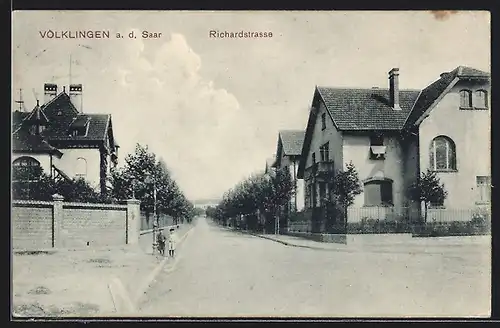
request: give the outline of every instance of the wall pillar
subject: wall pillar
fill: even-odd
[[[53,200],[53,204],[52,227],[52,247],[64,247],[64,241],[62,237],[61,232],[64,214],[63,213],[63,203],[64,197],[58,194],[55,194],[52,196]]]
[[[140,231],[141,227],[140,208],[140,201],[136,199],[127,199],[126,230],[126,244],[137,244],[139,240]]]

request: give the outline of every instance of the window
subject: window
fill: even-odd
[[[322,119],[322,130],[325,130],[326,128],[326,113],[322,113],[321,117]]]
[[[26,156],[15,159],[12,164],[13,168],[13,180],[18,181],[28,181],[37,180],[40,176],[42,172],[42,169],[39,162],[36,159]]]
[[[384,146],[384,139],[382,135],[377,133],[378,134],[374,134],[370,135],[370,146]]]
[[[370,159],[375,160],[385,159],[386,148],[384,145],[384,139],[383,135],[376,133],[371,135],[370,136]]]
[[[77,160],[75,174],[76,178],[86,178],[87,174],[87,163],[85,159],[81,157],[80,156]]]
[[[306,188],[305,198],[306,202],[306,206],[309,208],[311,208],[313,207],[312,198],[312,184],[308,184]]]
[[[461,90],[460,93],[460,107],[463,108],[472,108],[472,95],[471,91],[467,90]]]
[[[477,202],[484,203],[489,203],[491,199],[491,177],[489,176],[477,176],[476,178],[476,182],[478,194],[478,197]]]
[[[437,171],[445,171],[456,170],[456,156],[455,145],[453,141],[449,138],[444,136],[440,136],[433,139],[431,143],[430,152],[430,166],[432,170]]]
[[[488,108],[488,104],[487,93],[485,90],[479,90],[475,92],[474,103],[474,108],[477,108],[484,109]]]
[[[324,200],[326,196],[326,183],[324,182],[320,182],[319,184],[319,188],[320,206],[322,206],[324,202]]]
[[[328,162],[329,160],[329,144],[327,141],[327,143],[320,147],[320,157],[322,162]]]
[[[364,198],[365,206],[377,206],[392,205],[393,201],[392,188],[392,180],[388,179],[382,179],[378,180],[372,180],[364,183]]]
[[[316,189],[316,185],[315,183],[311,183],[309,186],[310,188],[309,192],[310,198],[310,207],[316,207],[317,203],[316,205],[317,194]]]
[[[312,156],[312,163],[315,164],[316,164],[316,155],[313,151]]]

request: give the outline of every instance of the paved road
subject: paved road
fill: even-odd
[[[488,251],[475,253],[465,252],[463,257],[455,253],[441,256],[421,254],[346,253],[290,247],[264,239],[223,229],[204,219],[200,219],[180,248],[177,260],[172,268],[166,268],[154,283],[141,307],[141,316],[172,317],[180,316],[191,317],[277,316],[281,317],[314,316],[340,317],[421,316],[488,316],[490,309],[490,264]]]

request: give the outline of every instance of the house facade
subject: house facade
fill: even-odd
[[[272,167],[279,169],[287,168],[293,181],[295,190],[290,200],[287,210],[293,212],[302,211],[304,207],[304,185],[303,180],[298,178],[298,170],[304,137],[305,135],[305,131],[297,130],[285,130],[279,132],[277,144],[277,148],[276,157]]]
[[[13,115],[12,152],[12,162],[13,170],[30,166],[41,167],[45,173],[53,177],[62,177],[66,179],[83,178],[102,193],[106,192],[108,186],[107,179],[117,164],[119,146],[114,137],[111,114],[98,114],[82,113],[82,85],[78,84],[70,85],[68,94],[65,87],[59,94],[57,85],[46,83],[44,87],[44,102],[41,106],[39,102],[31,112],[14,111]]]
[[[450,72],[442,73],[438,79],[422,90],[399,89],[399,68],[389,71],[389,88],[354,89],[323,87],[316,87],[314,94],[297,176],[305,180],[305,208],[322,207],[322,199],[329,193],[328,185],[321,177],[321,172],[343,170],[348,163],[354,164],[362,184],[362,193],[357,195],[351,209],[357,210],[348,212],[348,220],[352,222],[358,221],[369,213],[377,213],[377,218],[384,218],[388,212],[406,210],[419,211],[420,205],[409,198],[408,189],[428,168],[435,172],[445,185],[448,195],[443,204],[434,204],[440,208],[453,209],[472,208],[479,205],[488,205],[490,201],[489,190],[491,184],[490,163],[490,73],[467,67],[460,66]]]

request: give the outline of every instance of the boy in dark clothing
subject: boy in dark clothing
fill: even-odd
[[[165,253],[165,246],[166,238],[163,234],[162,230],[160,230],[157,237],[158,247],[159,245],[159,251],[161,255],[164,255]]]

